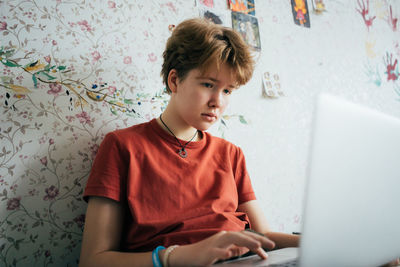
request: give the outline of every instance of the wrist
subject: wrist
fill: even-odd
[[[164,250],[164,252],[162,256],[163,257],[159,256],[162,258],[162,263],[163,267],[167,267],[171,266],[170,263],[169,259],[171,254],[172,254],[175,249],[179,247],[179,245],[173,245]]]
[[[169,261],[168,259],[169,265],[167,266],[172,267],[183,267],[192,266],[193,261],[190,261],[191,257],[189,247],[192,245],[183,245],[185,246],[180,246],[175,248],[173,252],[169,256]]]

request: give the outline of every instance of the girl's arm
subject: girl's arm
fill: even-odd
[[[98,197],[90,197],[87,209],[82,244],[79,267],[90,266],[152,266],[151,252],[145,253],[127,253],[119,252],[124,216],[124,209],[121,204],[108,198]]]
[[[265,235],[271,240],[275,242],[276,246],[275,248],[294,247],[299,246],[299,241],[300,237],[299,235],[285,234],[287,233],[272,232],[263,213],[256,200],[252,200],[239,205],[238,211],[245,212],[248,216],[251,224],[251,228],[256,231]]]
[[[151,252],[139,253],[119,252],[123,221],[124,221],[124,208],[118,203],[110,199],[99,197],[90,197],[86,215],[85,226],[82,243],[80,262],[80,267],[91,266],[153,266],[151,256]],[[237,232],[230,232],[222,231],[208,238],[194,244],[181,246],[175,249],[170,255],[169,260],[170,266],[201,266],[210,265],[220,259],[227,259],[233,256],[238,256],[245,253],[250,250],[265,258],[265,253],[261,247],[273,248],[274,244],[266,238],[256,234],[247,231]],[[165,251],[158,253],[162,262]]]

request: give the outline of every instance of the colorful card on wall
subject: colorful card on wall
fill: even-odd
[[[258,50],[262,49],[261,48],[260,36],[259,31],[258,21],[256,17],[242,13],[238,12],[231,12],[232,22],[232,28],[241,34],[246,43],[252,47]]]
[[[307,1],[305,0],[291,0],[292,10],[294,20],[295,24],[306,27],[310,28],[309,10],[308,8]]]
[[[275,98],[285,96],[281,86],[280,78],[278,74],[272,74],[269,72],[264,72],[262,77],[263,85],[263,89],[262,94],[264,97]]]
[[[239,12],[252,15],[255,16],[255,7],[254,0],[229,0],[229,7],[232,11]]]

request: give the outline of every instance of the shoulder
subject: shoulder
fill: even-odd
[[[152,131],[151,121],[134,125],[127,128],[115,130],[110,132],[106,134],[102,142],[102,146],[114,146],[122,151],[129,147],[144,143],[148,140],[150,135]]]
[[[243,153],[240,147],[225,139],[218,137],[214,136],[207,132],[203,132],[209,146],[213,147],[219,150],[222,150],[227,152],[233,156],[237,156]]]
[[[132,139],[132,137],[140,138],[142,136],[146,136],[152,129],[151,125],[151,121],[143,123],[142,123],[131,126],[127,128],[115,130],[110,132],[105,136],[112,139],[120,140],[118,141],[124,141],[127,139]]]

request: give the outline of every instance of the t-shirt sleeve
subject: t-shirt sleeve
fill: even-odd
[[[237,147],[236,156],[236,160],[235,179],[237,187],[239,204],[239,205],[246,202],[251,200],[255,200],[256,198],[251,182],[246,166],[245,159],[244,155],[242,151],[239,147]]]
[[[88,201],[89,196],[99,196],[109,198],[120,202],[124,197],[126,185],[127,165],[128,154],[124,152],[118,139],[114,133],[109,133],[105,137],[100,146],[92,167],[83,196],[84,201]]]

